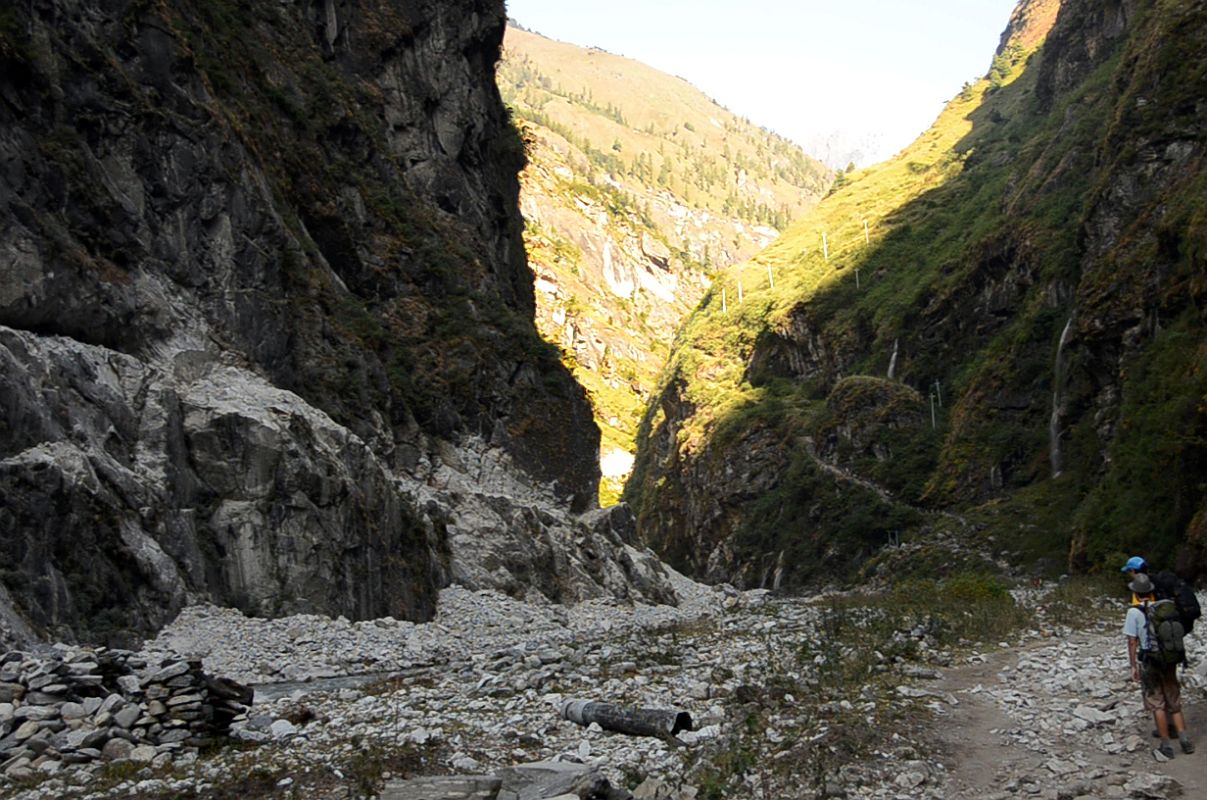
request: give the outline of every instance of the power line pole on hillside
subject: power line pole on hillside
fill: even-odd
[[[863,220],[863,225],[865,237],[865,246],[870,245],[870,241],[868,223],[865,217]]]
[[[829,258],[828,253],[828,241],[826,232],[822,231],[823,249],[823,254],[826,261],[828,262]]]
[[[723,287],[722,294],[722,309],[723,313],[727,314],[727,300],[726,291]]]
[[[772,267],[768,264],[767,269],[770,287],[773,291],[775,288],[774,277]]]

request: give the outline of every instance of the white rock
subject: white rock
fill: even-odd
[[[897,786],[907,790],[918,788],[926,782],[927,778],[926,774],[919,770],[911,770],[900,773],[897,777],[894,782]]]
[[[1177,797],[1183,794],[1183,787],[1181,783],[1169,776],[1144,773],[1128,781],[1124,786],[1128,796],[1138,798],[1158,798]]]
[[[156,747],[149,745],[140,745],[133,748],[129,756],[130,760],[141,763],[149,763],[153,761],[157,754]]]
[[[471,757],[463,754],[458,754],[453,757],[450,763],[454,770],[466,773],[476,773],[481,771],[482,767],[481,763]]]
[[[298,730],[297,726],[285,719],[277,719],[270,725],[270,732],[273,738],[286,738],[297,734]]]

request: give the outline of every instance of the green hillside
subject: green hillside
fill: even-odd
[[[551,40],[512,25],[507,32],[505,57],[500,66],[500,88],[518,118],[557,133],[577,148],[591,164],[619,182],[665,189],[691,206],[748,223],[782,229],[795,217],[814,206],[831,181],[830,171],[795,144],[729,112],[682,79],[668,75],[633,60],[591,48],[583,48]]]
[[[848,576],[899,536],[918,539],[943,530],[988,543],[1007,556],[1081,568],[1112,562],[1123,552],[1144,551],[1162,563],[1201,564],[1206,527],[1203,482],[1207,472],[1207,354],[1204,317],[1206,230],[1201,100],[1207,94],[1203,3],[1169,0],[1150,4],[1119,33],[1091,3],[1067,0],[1045,44],[1043,35],[1058,3],[1023,2],[985,78],[964,87],[925,134],[890,162],[841,178],[832,195],[764,252],[716,282],[680,334],[641,433],[637,468],[627,490],[647,539],[682,567],[757,584],[777,572],[788,584],[815,581],[818,564]],[[741,281],[743,304],[733,304]]]
[[[763,249],[790,221],[815,206],[832,181],[832,173],[788,141],[733,115],[684,81],[623,57],[548,39],[510,25],[497,81],[525,138],[530,165],[521,176],[527,250],[537,279],[538,325],[545,337],[561,346],[572,369],[591,395],[602,434],[603,480],[600,499],[607,505],[617,498],[632,459],[638,422],[682,319],[699,302],[715,274]]]

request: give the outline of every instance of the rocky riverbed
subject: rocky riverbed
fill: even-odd
[[[352,623],[342,617],[335,619],[314,615],[297,615],[272,620],[246,617],[237,610],[212,606],[191,606],[143,648],[150,658],[179,654],[202,659],[209,671],[250,684],[294,681],[361,673],[381,673],[472,660],[478,654],[507,649],[530,650],[585,641],[598,641],[637,630],[659,629],[712,615],[738,604],[743,595],[736,591],[705,587],[667,570],[679,602],[678,606],[627,604],[606,597],[571,605],[519,601],[490,590],[474,592],[455,585],[440,592],[437,616],[431,623],[419,624],[387,618]]]
[[[305,615],[266,622],[212,607],[189,608],[139,654],[145,659],[201,658],[208,672],[262,685],[248,714],[234,722],[231,746],[181,754],[169,763],[146,765],[120,759],[0,784],[0,794],[28,800],[63,797],[344,797],[349,796],[483,798],[559,796],[508,792],[509,781],[538,763],[581,773],[576,796],[676,800],[691,798],[842,797],[872,799],[978,797],[1106,798],[1195,796],[1197,756],[1179,757],[1170,765],[1154,761],[1137,690],[1126,683],[1121,638],[1115,621],[1076,634],[1038,614],[1034,624],[1001,646],[947,648],[934,637],[934,621],[922,616],[910,625],[877,628],[880,611],[838,611],[832,598],[770,599],[765,593],[703,587],[676,577],[682,606],[630,606],[600,601],[569,606],[523,603],[490,591],[444,590],[436,620],[423,626],[388,619],[354,624]],[[690,712],[695,728],[673,738],[633,737],[564,721],[560,707],[571,698]],[[1200,713],[1204,679],[1201,671],[1186,673],[1191,724]],[[466,777],[453,784],[416,783],[419,776],[501,776],[502,784]],[[1020,603],[1043,609],[1043,593],[1018,593]],[[861,632],[856,638],[834,621],[839,615]]]

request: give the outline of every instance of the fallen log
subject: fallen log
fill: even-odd
[[[595,722],[606,730],[637,736],[673,737],[681,731],[691,731],[693,724],[690,714],[684,711],[653,709],[629,709],[606,703],[583,700],[567,700],[562,707],[562,718],[586,727]]]

